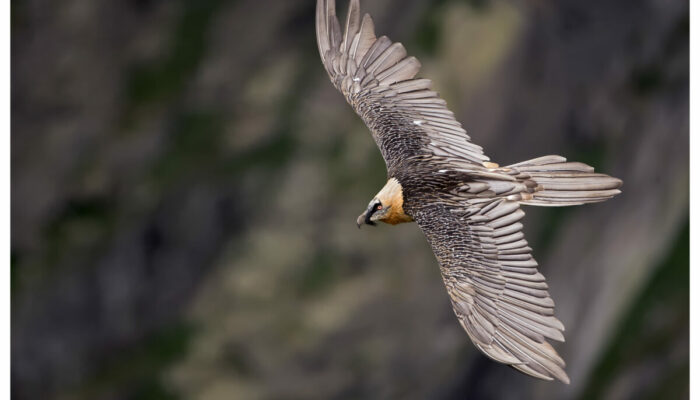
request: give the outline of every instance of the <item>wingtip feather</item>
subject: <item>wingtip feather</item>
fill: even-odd
[[[342,41],[340,48],[341,53],[348,53],[354,39],[360,27],[360,7],[359,0],[351,0],[348,9],[346,21],[345,28]]]

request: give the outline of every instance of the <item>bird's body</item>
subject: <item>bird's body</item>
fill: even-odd
[[[523,236],[519,220],[525,215],[519,205],[564,206],[604,201],[620,193],[621,180],[594,172],[592,167],[556,156],[546,156],[505,167],[490,162],[481,147],[470,142],[470,138],[427,79],[414,79],[420,68],[419,60],[408,56],[403,46],[384,37],[376,38],[370,15],[360,18],[359,0],[351,0],[345,27],[341,28],[336,15],[334,0],[317,0],[316,24],[318,44],[322,60],[331,80],[369,128],[387,165],[388,181],[357,220],[358,226],[382,221],[391,224],[415,221],[424,233],[438,260],[443,279],[458,319],[476,346],[488,356],[538,378],[568,382],[563,361],[546,339],[563,341],[563,325],[553,315],[554,303],[548,293],[545,279],[537,270],[537,265]]]

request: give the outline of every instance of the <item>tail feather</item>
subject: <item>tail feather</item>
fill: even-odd
[[[565,206],[601,202],[609,199],[620,193],[619,187],[623,186],[621,180],[605,174],[595,173],[593,167],[579,162],[567,162],[565,157],[550,155],[519,163],[506,167],[518,172],[516,178],[530,188],[527,193],[522,193],[520,203],[528,205],[545,206]]]

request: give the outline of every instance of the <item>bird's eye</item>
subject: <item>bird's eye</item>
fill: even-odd
[[[384,207],[382,205],[378,205],[377,208],[377,210],[380,210]]]

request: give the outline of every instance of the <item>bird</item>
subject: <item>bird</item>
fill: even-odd
[[[317,0],[315,19],[317,42],[321,59],[331,81],[367,126],[386,163],[388,180],[356,221],[358,227],[383,222],[392,225],[415,222],[424,234],[435,256],[456,317],[475,346],[488,357],[536,378],[570,383],[564,361],[549,341],[564,341],[564,326],[554,315],[554,302],[548,292],[548,287],[522,231],[523,206],[570,206],[605,201],[621,193],[622,180],[594,171],[593,167],[580,162],[570,162],[562,156],[549,155],[502,167],[485,155],[481,146],[476,145],[432,86],[431,80],[416,77],[421,67],[417,57],[409,56],[403,45],[384,36],[376,37],[373,19],[369,14],[360,15],[360,0],[350,0],[344,27],[337,17],[335,0]]]

